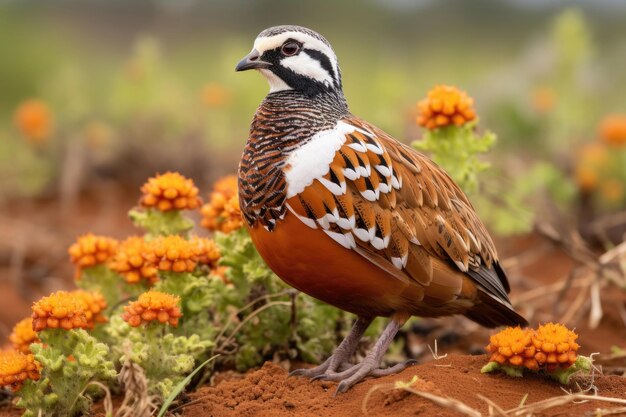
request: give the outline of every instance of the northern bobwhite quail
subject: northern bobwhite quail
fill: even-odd
[[[484,326],[526,325],[526,320],[513,310],[507,295],[510,289],[491,238],[464,193],[444,171],[425,156],[396,140],[371,124],[350,114],[342,88],[341,74],[335,53],[327,40],[312,30],[297,26],[276,26],[258,34],[251,52],[238,63],[236,71],[257,69],[267,78],[271,89],[255,114],[239,168],[239,194],[241,209],[256,248],[272,270],[288,284],[320,300],[357,315],[357,319],[349,334],[330,357],[318,367],[294,373],[319,379],[339,381],[337,392],[343,392],[365,377],[385,375],[403,370],[409,362],[385,369],[379,368],[383,356],[396,333],[410,316],[434,317],[461,314]],[[376,316],[391,317],[390,322],[368,355],[358,364],[349,364],[359,339]]]

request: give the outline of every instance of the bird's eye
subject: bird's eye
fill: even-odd
[[[300,45],[294,42],[289,42],[284,44],[281,48],[281,53],[285,56],[292,56],[296,54],[299,50],[300,49]]]

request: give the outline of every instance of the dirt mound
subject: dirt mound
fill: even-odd
[[[513,378],[497,374],[481,374],[480,369],[487,360],[486,356],[461,356],[456,355],[409,368],[397,375],[365,381],[344,394],[334,397],[336,383],[313,381],[299,377],[288,377],[288,373],[276,364],[267,363],[259,370],[250,372],[241,377],[232,376],[213,387],[203,387],[191,395],[191,402],[184,408],[183,417],[257,417],[363,416],[364,400],[368,392],[377,384],[392,384],[397,381],[410,381],[415,375],[420,378],[411,388],[460,401],[488,416],[488,405],[476,395],[484,395],[505,410],[515,408],[523,401],[528,404],[564,394],[559,384],[540,376],[528,376],[523,378]],[[368,415],[397,417],[410,416],[456,416],[461,414],[404,391],[387,388],[373,392],[365,405]],[[618,406],[602,402],[593,401],[582,403],[572,403],[548,409],[538,414],[544,416],[579,416],[600,408],[608,408]],[[594,382],[599,395],[626,399],[626,379],[614,376],[597,376]],[[582,386],[590,381],[578,381]]]

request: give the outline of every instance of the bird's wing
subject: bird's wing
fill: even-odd
[[[403,281],[414,281],[428,288],[436,275],[438,280],[455,279],[466,274],[489,294],[508,304],[508,283],[497,263],[497,254],[492,240],[464,193],[444,171],[423,155],[396,140],[379,129],[358,118],[350,117],[339,122],[336,129],[319,135],[299,150],[289,159],[285,169],[288,185],[287,208],[311,228],[320,228],[330,237],[346,248],[356,251],[369,261]]]

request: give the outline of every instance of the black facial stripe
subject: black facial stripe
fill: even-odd
[[[337,83],[338,81],[337,77],[330,60],[326,55],[319,51],[314,49],[304,49],[304,52],[308,54],[312,58],[318,61],[323,69],[327,71],[331,76],[333,80]]]
[[[281,57],[281,51],[280,53],[281,46],[270,50],[266,50],[261,56],[260,59],[263,61],[269,62],[275,65],[277,65],[278,64]]]
[[[292,88],[296,90],[300,91],[309,96],[314,96],[319,93],[332,91],[331,87],[309,77],[297,73],[292,70],[279,65],[276,65],[269,68],[270,70]]]
[[[332,91],[332,86],[328,86],[316,80],[298,73],[281,65],[280,61],[284,58],[280,51],[282,47],[277,47],[277,48],[265,51],[261,56],[261,60],[272,63],[273,65],[267,69],[271,71],[293,89],[303,92],[306,96],[314,96],[320,93]]]

